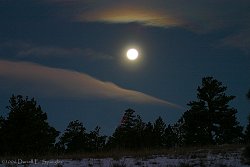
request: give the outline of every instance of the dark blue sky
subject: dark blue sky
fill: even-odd
[[[118,1],[105,0],[101,1],[91,0],[42,0],[38,1],[30,0],[0,0],[0,93],[0,114],[7,114],[8,99],[13,94],[20,94],[31,97],[35,97],[44,110],[48,115],[50,124],[62,132],[71,120],[80,120],[90,131],[97,125],[101,126],[103,133],[110,135],[119,123],[124,110],[131,107],[146,121],[153,121],[160,115],[168,123],[175,123],[182,114],[188,109],[186,104],[192,100],[196,100],[196,89],[201,83],[202,77],[213,76],[228,87],[227,93],[237,97],[230,105],[238,109],[238,119],[242,125],[246,124],[250,109],[250,102],[245,98],[250,86],[250,2],[243,0],[205,0],[201,1],[189,0],[156,0]],[[137,47],[140,53],[139,59],[134,62],[129,62],[125,57],[126,50],[131,47]]]

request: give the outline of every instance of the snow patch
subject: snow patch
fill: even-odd
[[[68,159],[56,160],[48,160],[50,161],[40,160],[26,161],[26,164],[19,164],[14,162],[19,162],[14,160],[2,161],[0,167],[77,167],[116,167],[114,166],[123,167],[170,167],[189,166],[198,167],[203,166],[216,167],[220,166],[227,167],[249,167],[249,165],[245,165],[241,163],[241,153],[235,153],[215,154],[209,153],[207,154],[197,154],[185,156],[178,156],[154,155],[150,157],[142,157],[138,158],[126,156],[119,159],[119,160],[111,158],[102,158],[98,159],[94,158],[84,158],[80,160],[72,160]],[[21,160],[18,161],[21,162]]]

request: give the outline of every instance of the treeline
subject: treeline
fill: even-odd
[[[245,130],[239,123],[236,116],[237,110],[229,105],[236,96],[226,95],[225,91],[227,88],[220,82],[212,77],[206,77],[202,79],[202,83],[197,90],[197,99],[188,103],[189,109],[185,111],[179,120],[174,125],[166,124],[161,117],[157,118],[154,122],[144,122],[140,116],[135,114],[134,109],[126,109],[120,123],[111,136],[107,137],[100,134],[100,126],[91,131],[87,131],[83,124],[79,120],[71,121],[65,130],[62,134],[53,127],[47,122],[47,115],[36,102],[34,98],[30,99],[19,95],[12,95],[9,101],[7,108],[9,111],[7,117],[0,116],[0,155],[38,155],[50,153],[59,154],[83,152],[92,152],[116,149],[124,149],[165,148],[188,146],[215,145],[228,144],[241,144],[250,142],[250,116],[249,122]],[[250,90],[246,96],[250,101]]]

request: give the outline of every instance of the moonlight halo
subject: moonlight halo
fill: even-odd
[[[137,50],[133,48],[129,49],[128,48],[127,54],[127,58],[132,61],[136,60],[137,59],[139,54]]]

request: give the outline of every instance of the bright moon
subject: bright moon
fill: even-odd
[[[138,51],[135,49],[129,49],[127,52],[127,58],[130,60],[136,60],[138,57]]]

